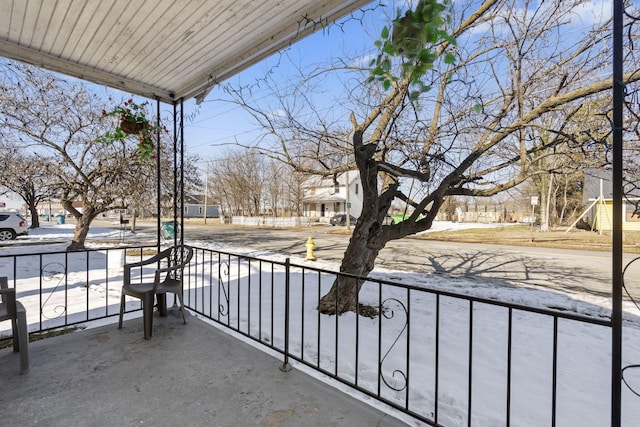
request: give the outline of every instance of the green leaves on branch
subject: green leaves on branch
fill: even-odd
[[[416,99],[420,94],[429,90],[429,86],[424,84],[422,78],[433,66],[439,55],[437,46],[444,42],[455,45],[457,41],[448,34],[445,28],[451,21],[451,0],[420,0],[415,9],[406,11],[403,16],[399,9],[391,31],[385,26],[381,32],[381,39],[374,43],[380,51],[376,59],[371,62],[371,75],[367,82],[380,81],[385,90],[391,89],[392,83],[401,79],[408,79],[412,88],[410,99]],[[452,53],[445,53],[443,59],[446,64],[452,64],[457,60]],[[400,69],[400,75],[394,75],[394,59],[401,56]]]

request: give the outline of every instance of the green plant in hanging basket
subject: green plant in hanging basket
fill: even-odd
[[[377,57],[371,61],[369,82],[377,81],[382,83],[384,90],[389,90],[394,83],[402,79],[408,79],[412,89],[409,95],[411,99],[416,99],[431,88],[422,81],[423,76],[432,69],[439,55],[444,55],[444,63],[449,64],[455,63],[456,59],[452,52],[447,52],[445,48],[456,44],[456,39],[447,33],[447,27],[452,21],[452,0],[419,0],[414,9],[409,9],[403,13],[399,9],[391,29],[385,26],[381,32],[381,39],[374,43],[379,50]],[[399,76],[393,65],[400,67]],[[394,62],[394,58],[401,58],[398,64]]]
[[[154,125],[147,117],[147,110],[148,102],[137,104],[131,99],[124,102],[122,106],[117,106],[111,111],[102,110],[102,117],[116,117],[119,119],[118,124],[114,130],[105,133],[105,135],[97,139],[97,142],[109,145],[117,141],[122,141],[131,136],[135,136],[138,140],[138,152],[140,160],[145,160],[149,158],[155,158],[155,152],[158,135],[163,132],[168,134],[168,128],[156,124]]]

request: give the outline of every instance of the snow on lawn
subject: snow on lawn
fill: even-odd
[[[505,227],[517,225],[523,225],[516,223],[502,223],[498,224],[494,223],[469,223],[446,221],[434,221],[430,229],[420,233],[419,234],[444,231],[455,230],[469,229],[488,228]]]
[[[318,297],[330,287],[334,276],[292,266],[290,352],[375,394],[379,386],[378,370],[381,364],[384,379],[380,386],[384,397],[401,405],[407,404],[409,409],[426,417],[434,417],[437,379],[438,423],[449,426],[466,425],[468,409],[471,405],[472,424],[479,427],[505,425],[509,350],[508,329],[510,312],[507,308],[424,292],[388,287],[382,293],[374,281],[367,282],[360,293],[362,302],[373,305],[385,300],[386,315],[376,319],[358,318],[351,312],[341,316],[319,316],[316,309]],[[607,327],[560,319],[555,326],[552,317],[513,309],[511,319],[511,426],[547,426],[551,424],[553,334],[557,325],[557,426],[603,426],[609,424],[611,331]],[[98,251],[87,254],[48,254],[18,257],[19,262],[13,265],[13,257],[1,257],[18,253],[62,251],[66,244],[25,246],[14,246],[0,249],[0,271],[12,278],[15,274],[18,297],[26,307],[32,329],[37,329],[40,309],[49,326],[67,316],[70,322],[85,315],[86,306],[95,315],[117,314],[124,257],[122,251]],[[238,329],[282,349],[284,339],[284,268],[278,265],[259,272],[255,264],[242,262],[225,265],[230,269],[224,281],[230,300],[219,299],[217,273],[222,266],[217,261],[204,263],[201,256],[193,281],[212,276],[216,278],[187,295],[189,305],[204,313],[223,307],[223,318],[237,325]],[[535,289],[508,287],[484,280],[378,269],[371,276],[404,284],[541,308],[552,307],[600,319],[609,316],[610,301],[606,298]],[[632,305],[625,305],[623,366],[640,362],[640,312]],[[281,262],[286,258],[282,255],[191,240],[192,246]],[[640,417],[640,398],[623,386],[623,426],[636,426]],[[69,224],[44,227],[21,239],[39,241],[69,239],[73,229]],[[295,264],[337,272],[338,264],[328,262],[307,263],[300,258],[290,260]],[[119,230],[93,229],[89,239],[118,239]],[[640,389],[640,373],[631,370],[626,378],[636,390]],[[470,406],[468,377],[473,377]],[[66,278],[59,274],[65,264],[68,271]],[[407,311],[411,318],[407,329],[405,320]],[[39,265],[46,266],[40,280]],[[380,328],[383,332],[382,342],[377,342]],[[468,365],[469,357],[473,360],[471,374]],[[67,293],[52,292],[66,287]],[[140,306],[132,299],[131,308]]]
[[[17,238],[15,242],[41,242],[53,240],[70,241],[73,235],[75,224],[63,224],[59,225],[45,224],[38,228],[29,230],[29,234],[26,236],[21,236]],[[88,243],[90,240],[105,239],[119,239],[121,230],[112,228],[103,228],[91,227],[88,236]],[[130,232],[126,231],[127,235],[130,235]]]

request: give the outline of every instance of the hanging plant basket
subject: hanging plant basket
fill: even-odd
[[[120,129],[121,127],[122,131],[128,134],[137,134],[144,129],[144,123],[131,120],[122,120],[120,124]]]
[[[135,103],[130,99],[124,102],[122,106],[116,106],[110,111],[102,110],[102,118],[112,117],[117,118],[118,124],[113,131],[108,131],[102,136],[95,141],[106,145],[110,145],[117,141],[123,142],[126,139],[137,139],[137,145],[140,160],[143,161],[150,157],[155,158],[156,145],[160,139],[161,133],[168,133],[168,129],[158,122],[154,125],[152,121],[147,118],[146,113],[147,102],[140,104]]]
[[[407,15],[395,21],[393,25],[392,42],[397,46],[400,53],[409,53],[417,51],[423,48],[427,42],[423,32],[422,24],[412,15]]]

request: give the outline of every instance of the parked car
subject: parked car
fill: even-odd
[[[333,216],[330,220],[330,224],[333,226],[339,225],[341,226],[345,226],[346,224],[346,214],[338,214]],[[355,225],[356,223],[356,218],[350,215],[349,216],[351,225]]]
[[[0,241],[16,239],[15,238],[20,235],[27,235],[29,231],[27,220],[19,214],[11,212],[0,212]]]

